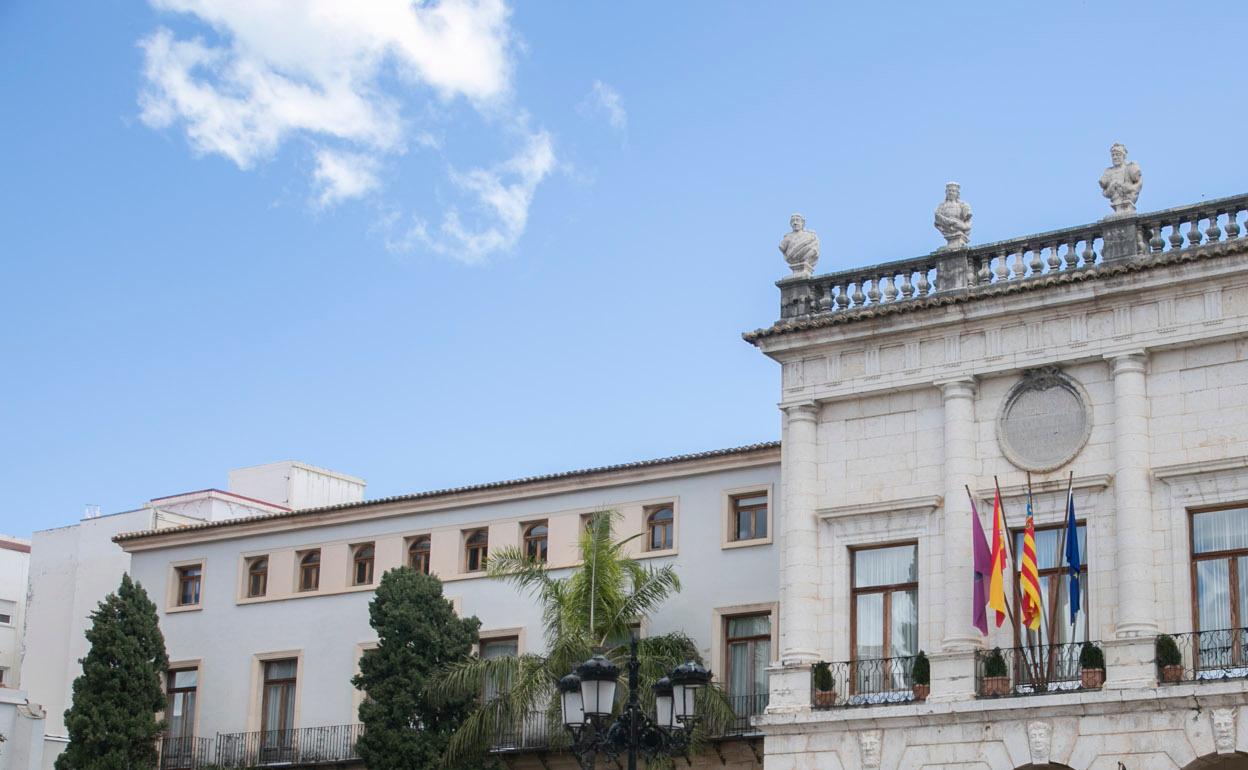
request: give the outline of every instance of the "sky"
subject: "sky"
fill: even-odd
[[[369,498],[778,439],[779,367],[739,337],[779,316],[777,281],[788,271],[776,246],[796,210],[822,238],[821,272],[925,254],[943,242],[931,223],[946,181],[957,180],[974,211],[973,244],[1094,221],[1109,212],[1096,183],[1117,140],[1143,168],[1142,211],[1244,192],[1248,187],[1242,42],[1248,5],[1213,1],[1194,18],[1186,5],[1143,3],[600,3],[206,0],[1,1],[0,29],[0,531],[20,536],[77,521],[90,503],[109,513],[138,507],[149,498],[226,484],[228,469],[293,458],[366,478]]]

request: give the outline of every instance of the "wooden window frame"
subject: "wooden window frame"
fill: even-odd
[[[298,692],[299,658],[278,658],[262,660],[260,680],[261,691],[260,710],[260,730],[262,734],[270,732],[287,732],[296,729],[294,712],[297,708],[297,696]],[[267,723],[269,688],[272,684],[291,688],[291,694],[289,699],[283,697],[281,707],[282,714],[281,721],[284,725],[289,722],[290,727],[268,728]],[[293,662],[295,667],[295,674],[289,677],[274,679],[268,679],[268,669],[270,664]],[[286,710],[288,703],[291,710],[289,714]]]
[[[419,535],[411,538],[408,543],[407,550],[407,558],[406,562],[408,567],[422,574],[431,574],[432,539],[430,535]],[[422,543],[426,544],[426,548],[420,551],[416,548]],[[423,564],[416,563],[416,559],[421,559]]]
[[[351,546],[352,561],[351,572],[351,586],[368,586],[374,583],[374,575],[376,550],[374,542],[357,543]],[[360,575],[362,569],[364,574]]]
[[[644,518],[646,537],[646,551],[656,552],[673,550],[675,546],[675,531],[676,517],[675,504],[670,502],[646,506]],[[666,546],[654,547],[655,532],[660,527],[667,530]],[[670,520],[658,524],[654,523],[654,517],[665,510],[670,513]]]
[[[722,616],[724,676],[722,680],[724,692],[729,697],[743,697],[732,695],[729,691],[732,682],[731,653],[733,644],[744,642],[749,644],[752,649],[760,641],[766,641],[769,646],[769,659],[775,651],[770,649],[772,642],[773,628],[776,621],[773,611],[745,612]],[[733,620],[766,616],[769,620],[768,633],[737,637],[730,636],[729,628]],[[756,672],[752,670],[748,679],[753,687]],[[756,697],[767,693],[756,693],[752,692],[745,697]],[[749,656],[751,670],[754,663],[754,655]]]
[[[321,548],[305,550],[297,553],[296,593],[311,593],[319,590],[321,566]],[[309,581],[305,580],[306,574],[312,574],[314,578],[310,585],[306,585]],[[315,556],[315,562],[308,563],[308,558]]]
[[[1011,529],[1011,554],[1020,554],[1018,558],[1011,559],[1012,567],[1013,600],[1016,614],[1013,632],[1014,646],[1019,648],[1032,644],[1032,639],[1025,639],[1022,628],[1020,564],[1021,552],[1019,545],[1019,537],[1025,533],[1025,527]],[[1068,576],[1063,560],[1058,562],[1058,566],[1038,570],[1038,576],[1041,584],[1049,580],[1049,606],[1041,609],[1045,614],[1042,620],[1042,627],[1048,623],[1048,619],[1053,616],[1060,591],[1060,580]],[[1085,549],[1081,556],[1082,562],[1080,576],[1080,585],[1081,597],[1087,593],[1086,589],[1088,576],[1087,527],[1086,521],[1076,519],[1076,527],[1085,529]],[[1090,613],[1080,605],[1084,622],[1083,637],[1087,640],[1091,639]],[[1061,530],[1067,526],[1065,521],[1055,524],[1048,524],[1034,527],[1034,532]],[[1051,630],[1049,644],[1053,644]],[[1039,645],[1039,636],[1033,644]],[[1037,553],[1037,565],[1040,557]]]
[[[267,580],[269,568],[269,555],[250,556],[247,560],[247,579],[245,593],[246,598],[259,598],[267,595]],[[254,590],[257,577],[260,581],[259,590]],[[263,569],[258,569],[257,565],[263,563]]]
[[[175,606],[180,607],[192,607],[201,605],[202,595],[203,565],[201,562],[182,565],[175,567],[175,572],[177,579],[175,590]],[[183,601],[185,588],[193,584],[194,597],[192,601]],[[192,570],[196,571],[194,575],[187,575]]]
[[[742,543],[767,540],[770,536],[770,495],[768,490],[763,489],[752,492],[741,492],[729,494],[729,542]],[[739,518],[744,511],[751,514],[751,530],[752,536],[748,538],[739,538]],[[743,507],[739,506],[742,499],[763,497],[764,503]],[[757,531],[758,517],[761,510],[762,520],[766,532],[760,536]]]
[[[195,736],[196,729],[196,719],[198,712],[198,684],[199,670],[198,666],[190,666],[184,665],[175,668],[171,668],[166,671],[166,713],[171,718],[173,713],[174,698],[178,695],[188,693],[193,693],[196,701],[193,706],[194,712],[192,717],[190,734],[185,735],[175,735],[166,732],[167,737],[178,739],[191,738]],[[177,673],[192,671],[196,672],[196,685],[189,687],[175,687]]]
[[[488,528],[481,527],[464,531],[463,540],[463,572],[467,574],[475,574],[485,571],[488,558],[489,542],[489,535]],[[471,540],[479,534],[484,536],[484,542],[480,544],[472,544]],[[477,563],[476,567],[472,566],[474,555],[476,555]]]
[[[524,524],[522,530],[522,552],[528,558],[542,564],[548,563],[549,539],[549,527],[548,520],[543,519]],[[540,535],[533,535],[533,531],[541,526],[545,531]],[[535,557],[531,552],[531,546],[538,549],[539,555]]]
[[[920,580],[861,588],[856,587],[857,557],[860,552],[907,546],[913,547],[917,576],[919,556],[918,542],[913,540],[857,546],[850,547],[850,654],[851,670],[855,670],[852,664],[858,661],[857,616],[857,600],[860,595],[883,593],[882,617],[883,623],[882,652],[887,653],[891,640],[891,594],[896,591],[913,590],[916,596],[916,625],[919,605],[918,599]],[[882,668],[883,681],[889,681],[891,666],[886,662]],[[851,676],[849,684],[852,691],[857,687],[857,676]],[[893,656],[882,653],[881,660],[891,661]]]
[[[1230,616],[1229,629],[1208,629],[1208,631],[1230,630],[1234,638],[1231,648],[1232,655],[1231,666],[1243,667],[1243,646],[1238,637],[1248,608],[1239,607],[1239,558],[1248,557],[1248,548],[1222,550],[1199,553],[1195,552],[1194,521],[1196,515],[1229,510],[1248,509],[1248,503],[1241,502],[1210,507],[1188,509],[1190,595],[1193,633],[1197,635],[1203,632],[1200,625],[1197,562],[1224,560],[1228,561],[1228,593]]]

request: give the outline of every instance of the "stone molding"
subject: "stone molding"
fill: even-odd
[[[1248,468],[1248,455],[1231,457],[1154,467],[1152,471],[1153,477],[1168,484],[1179,482],[1203,475],[1222,471],[1237,470]]]
[[[939,495],[932,495],[900,499],[839,506],[821,507],[816,509],[816,516],[822,520],[841,519],[858,516],[888,514],[932,514],[943,505],[943,497]]]
[[[1100,491],[1109,487],[1113,481],[1113,474],[1089,474],[1091,475],[1075,476],[1073,480],[1073,488],[1078,491]],[[1031,487],[1032,495],[1038,495],[1067,490],[1068,479],[1050,479],[1042,481],[1034,482]],[[1003,500],[1013,498],[1026,496],[1029,487],[1024,483],[1002,486],[1000,490]],[[996,487],[984,487],[975,491],[978,500],[991,500],[996,492]]]

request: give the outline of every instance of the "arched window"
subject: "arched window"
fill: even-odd
[[[651,508],[647,516],[648,550],[653,551],[671,549],[673,546],[674,516],[672,505],[664,505]]]
[[[299,562],[299,591],[314,591],[318,589],[319,585],[320,559],[320,551],[319,549],[303,553]]]
[[[265,596],[267,589],[267,581],[268,563],[267,556],[260,556],[249,559],[248,568],[247,597],[252,598]]]
[[[547,562],[548,552],[548,528],[546,520],[529,524],[525,527],[523,539],[525,556],[531,560],[542,563]]]
[[[427,536],[413,538],[408,548],[408,566],[415,571],[425,574],[430,574],[431,539]]]
[[[488,552],[488,529],[477,529],[467,532],[465,539],[465,572],[475,572],[484,570]]]
[[[355,546],[353,550],[353,564],[352,581],[353,585],[368,585],[373,582],[374,568],[374,555],[375,551],[373,543],[366,543]]]

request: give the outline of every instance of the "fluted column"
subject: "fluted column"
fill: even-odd
[[[1142,350],[1107,357],[1111,365],[1114,393],[1115,476],[1114,480],[1117,616],[1115,637],[1126,638],[1154,635],[1157,629],[1155,615],[1155,590],[1152,579],[1153,568],[1151,551],[1153,523],[1149,473],[1149,407],[1145,377],[1146,355]]]
[[[808,664],[819,659],[818,649],[819,575],[815,510],[817,498],[817,426],[819,406],[812,401],[785,407],[781,476],[783,508],[780,532],[780,661],[786,665]]]
[[[979,636],[972,624],[972,571],[971,514],[965,487],[975,484],[978,468],[974,401],[975,383],[973,376],[938,382],[942,392],[944,416],[944,480],[943,501],[944,519],[943,566],[944,632],[942,647],[947,652],[972,649],[979,645]]]

